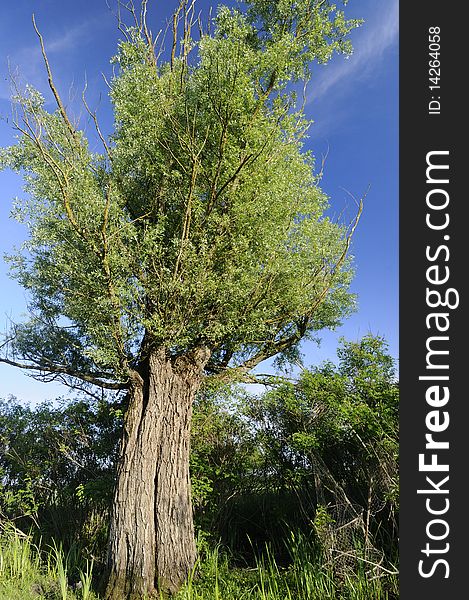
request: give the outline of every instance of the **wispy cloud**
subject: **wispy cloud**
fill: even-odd
[[[315,78],[315,83],[308,97],[308,102],[322,98],[340,84],[342,94],[346,85],[353,85],[357,78],[362,79],[371,77],[379,65],[386,51],[397,42],[399,27],[399,16],[398,0],[389,0],[386,7],[381,3],[373,2],[373,12],[368,18],[355,37],[354,44],[355,51],[348,60],[337,60],[325,68],[324,72]]]
[[[80,42],[85,40],[92,35],[95,28],[101,22],[97,19],[88,19],[67,30],[65,34],[51,39],[47,44],[47,52],[52,53],[63,52],[71,49],[76,46]]]
[[[47,79],[40,49],[39,42],[33,45],[26,45],[18,48],[7,57],[8,64],[3,60],[2,71],[8,68],[11,70],[11,75],[40,89],[47,89]],[[102,26],[102,20],[89,18],[68,29],[65,33],[49,37],[44,34],[44,39],[46,51],[52,62],[59,55],[66,52],[70,52],[79,45],[84,43],[96,34],[96,29]],[[11,96],[11,89],[8,81],[5,77],[0,84],[0,99],[9,100]],[[41,28],[40,19],[37,25]]]

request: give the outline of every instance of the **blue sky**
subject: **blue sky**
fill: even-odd
[[[328,65],[315,67],[307,98],[306,113],[314,121],[307,144],[320,161],[326,156],[322,188],[331,198],[331,214],[352,220],[355,209],[355,200],[367,192],[364,211],[352,245],[357,273],[351,289],[358,295],[358,311],[335,332],[321,332],[321,346],[309,342],[304,344],[305,364],[317,364],[326,358],[334,359],[339,337],[357,340],[369,332],[386,337],[392,356],[398,359],[398,0],[351,0],[345,10],[348,17],[364,18],[366,23],[352,34],[355,52],[348,60],[338,56]],[[12,144],[9,72],[40,89],[49,99],[49,93],[38,42],[31,23],[32,11],[43,35],[57,85],[65,101],[77,111],[85,79],[88,86],[88,103],[97,110],[104,130],[110,130],[111,120],[103,74],[111,74],[109,58],[114,54],[119,34],[115,19],[104,0],[43,0],[39,3],[28,0],[1,3],[0,14],[0,146]],[[0,399],[12,394],[26,401],[36,402],[66,394],[67,389],[57,384],[42,384],[11,367],[0,365]],[[0,256],[25,239],[25,230],[9,218],[12,199],[21,195],[21,178],[9,172],[0,172]],[[25,295],[16,283],[8,278],[6,265],[0,260],[0,326],[5,329],[10,319],[19,320],[26,307]],[[156,33],[171,10],[173,3],[169,0],[161,7],[159,0],[150,0],[149,25]],[[208,0],[202,0],[197,4],[202,10],[211,4]]]

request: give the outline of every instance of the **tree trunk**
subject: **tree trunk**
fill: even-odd
[[[196,560],[189,471],[190,431],[193,399],[200,385],[204,366],[208,358],[208,350],[200,349],[175,359],[168,359],[163,348],[149,355],[140,374],[134,372],[129,392],[129,404],[126,416],[111,519],[108,552],[108,581],[105,596],[107,600],[136,600],[153,594],[159,589],[174,593],[186,579]]]

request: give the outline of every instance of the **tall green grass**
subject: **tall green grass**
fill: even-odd
[[[0,530],[0,600],[97,600],[98,598],[91,590],[92,564],[87,563],[83,570],[79,567],[81,559],[74,546],[65,554],[61,546],[55,543],[46,548],[34,544],[31,537],[9,525]],[[70,574],[75,571],[80,584],[75,591],[71,587]]]
[[[256,558],[254,566],[242,568],[235,567],[228,554],[219,547],[205,550],[204,554],[187,583],[177,596],[177,600],[398,600],[398,579],[396,570],[392,567],[385,569],[376,569],[372,575],[370,569],[372,562],[360,557],[359,552],[355,568],[339,575],[324,561],[317,547],[304,536],[292,534],[288,546],[291,562],[288,567],[280,567],[268,545]]]
[[[253,566],[237,567],[228,553],[218,546],[204,549],[186,584],[174,600],[398,600],[398,586],[397,575],[392,569],[384,570],[381,577],[369,576],[367,563],[358,561],[356,569],[339,576],[328,566],[305,536],[292,535],[289,545],[291,563],[284,567],[279,565],[269,547],[257,556]],[[54,543],[46,548],[33,544],[29,536],[11,528],[0,532],[0,600],[100,600],[92,590],[93,562],[82,560],[76,547],[72,546],[66,554],[60,545]],[[70,586],[71,574],[79,586]]]

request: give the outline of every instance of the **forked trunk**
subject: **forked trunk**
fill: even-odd
[[[203,368],[208,358],[208,351],[199,349],[190,354],[171,360],[166,357],[164,349],[160,349],[148,356],[145,367],[140,374],[134,373],[129,394],[129,404],[126,416],[111,519],[108,553],[108,581],[105,596],[107,600],[135,600],[150,596],[159,588],[171,592],[177,591],[193,567],[196,559],[189,472],[190,432],[193,400],[201,382]]]

